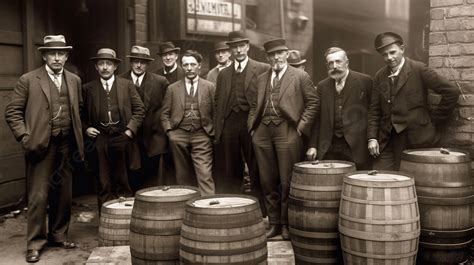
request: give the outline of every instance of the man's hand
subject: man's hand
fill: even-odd
[[[375,139],[369,139],[368,144],[368,148],[370,155],[371,155],[375,158],[379,156],[380,154],[379,145],[377,140]]]
[[[317,153],[317,149],[315,148],[309,148],[306,153],[306,156],[308,161],[312,161],[316,160]]]
[[[124,133],[131,139],[133,139],[133,134],[131,130],[129,129],[127,129]]]
[[[88,137],[92,138],[96,138],[100,133],[100,131],[93,127],[89,127],[88,129],[87,127],[86,133]]]

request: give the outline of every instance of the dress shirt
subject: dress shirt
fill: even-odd
[[[175,63],[171,70],[167,72],[166,69],[166,67],[163,67],[163,70],[165,75],[173,73],[177,68],[177,63]]]
[[[285,64],[283,68],[284,69],[281,69],[278,73],[278,79],[281,80],[288,67],[288,64]],[[276,74],[275,70],[272,70],[271,80],[272,88],[273,86],[273,82],[275,81],[273,81],[276,76]]]
[[[249,60],[249,59],[248,55],[244,60],[240,61],[241,70],[242,72],[245,68]],[[238,71],[239,61],[235,60],[234,64],[234,68],[236,72]]]
[[[343,89],[345,85],[346,80],[349,72],[349,69],[347,69],[344,75],[341,79],[337,80],[335,80],[335,84],[336,92],[339,94]]]
[[[106,80],[102,78],[100,78],[101,83],[103,87],[106,92],[110,92],[111,89],[115,79],[114,75],[113,75],[107,80]],[[106,83],[107,85],[108,83],[108,91],[107,88]]]
[[[59,84],[59,86],[58,88],[59,90],[62,84],[62,76],[64,68],[63,68],[57,73],[56,73],[46,64],[45,63],[45,67],[49,77],[50,77],[54,84],[55,82],[55,75],[57,75],[57,80]]]
[[[132,70],[131,72],[131,76],[134,84],[136,84],[138,78],[138,82],[140,86],[141,85],[144,77],[146,73],[146,72],[139,76],[137,76]]]
[[[193,83],[192,83],[194,90],[194,95],[190,95],[193,96],[197,93],[197,92],[199,76],[197,76],[193,79]],[[185,78],[185,84],[187,93],[190,94],[191,84],[191,80],[187,78]]]
[[[405,58],[403,56],[400,64],[399,66],[398,66],[396,71],[394,73],[391,69],[390,71],[392,73],[388,76],[390,79],[394,78],[398,76],[405,62]]]

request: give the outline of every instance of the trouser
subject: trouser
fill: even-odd
[[[215,187],[212,175],[212,165],[213,161],[212,156],[212,140],[203,129],[188,131],[179,128],[169,131],[168,135],[169,137],[170,147],[175,165],[176,173],[176,180],[178,185],[197,185],[202,195],[211,195],[215,194]],[[193,177],[195,174],[196,178]]]
[[[363,163],[356,163],[350,145],[347,142],[344,137],[338,137],[334,135],[331,142],[331,145],[328,150],[323,156],[323,160],[340,160],[352,162],[356,164],[357,170],[368,170],[370,165],[367,161]]]
[[[27,190],[28,194],[27,229],[27,250],[38,250],[42,249],[48,240],[55,242],[61,242],[66,240],[68,230],[70,221],[72,196],[72,169],[70,161],[70,144],[71,138],[64,136],[60,133],[57,137],[51,137],[49,145],[43,157],[39,159],[28,157],[26,159]],[[48,233],[46,229],[46,217],[48,217]]]
[[[254,132],[252,139],[257,160],[259,167],[260,179],[265,199],[265,203],[270,224],[288,224],[288,200],[292,171],[294,164],[302,160],[302,138],[297,132],[296,128],[285,121],[278,125],[271,123],[268,125],[261,123]]]
[[[384,150],[381,150],[380,155],[374,159],[373,164],[373,169],[380,170],[387,170],[398,171],[400,166],[401,156],[402,152],[407,148],[407,135],[405,130],[399,133],[397,133],[395,129],[392,129],[390,138]]]

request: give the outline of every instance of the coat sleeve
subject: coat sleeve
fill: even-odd
[[[143,121],[145,113],[144,105],[143,104],[137,91],[135,86],[131,82],[127,82],[128,84],[128,88],[131,104],[131,108],[132,114],[131,118],[126,127],[132,131],[134,135],[137,135],[138,129],[141,125]]]
[[[252,78],[251,82],[249,86],[249,90],[254,92],[253,93],[255,98],[255,100],[251,100],[249,103],[250,107],[249,112],[247,123],[248,131],[251,132],[255,118],[256,112],[257,112],[258,96],[258,77],[256,78]]]
[[[320,125],[320,120],[321,106],[322,92],[322,88],[319,83],[318,85],[320,88],[316,90],[316,108],[314,121],[312,125],[308,146],[309,147],[317,148],[318,146],[319,133]]]
[[[172,90],[169,86],[164,97],[162,109],[160,117],[162,127],[165,132],[172,129],[171,123],[170,121],[171,117],[172,97]]]
[[[307,73],[303,73],[304,75],[302,76],[301,85],[305,107],[297,126],[298,130],[307,136],[310,137],[312,125],[315,119],[316,111],[319,104],[318,100],[316,96],[316,92],[314,89],[313,83],[311,79]]]
[[[23,135],[27,134],[26,126],[25,121],[25,110],[28,99],[28,90],[29,84],[28,79],[22,76],[17,83],[13,92],[12,97],[10,101],[7,105],[5,111],[5,118],[13,134],[17,141],[20,141]]]
[[[381,121],[382,114],[381,101],[381,96],[379,86],[379,81],[377,77],[373,84],[369,106],[367,121],[368,122],[367,133],[367,139],[378,139],[378,135]]]

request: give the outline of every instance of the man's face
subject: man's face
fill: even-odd
[[[146,72],[148,64],[148,62],[147,60],[137,59],[132,59],[131,62],[131,66],[132,70],[135,75],[140,76]]]
[[[162,54],[162,60],[163,64],[167,67],[173,67],[176,62],[178,58],[178,53],[174,51],[173,51]]]
[[[397,68],[400,64],[404,55],[404,45],[399,45],[401,44],[394,43],[382,48],[378,51],[382,56],[387,65],[392,69],[392,70]]]
[[[68,51],[62,50],[51,50],[49,51],[45,51],[42,56],[44,60],[49,67],[51,69],[56,73],[62,70],[68,58]]]
[[[183,56],[182,59],[182,68],[183,68],[185,72],[185,76],[189,79],[194,79],[199,73],[201,66],[201,64],[197,62],[196,58],[195,58],[192,56]]]
[[[337,80],[341,79],[344,75],[348,69],[349,63],[349,61],[344,51],[336,51],[338,52],[331,53],[327,55],[326,59],[327,63],[326,63],[328,70],[328,74],[330,78]]]
[[[232,53],[237,61],[244,61],[247,56],[249,49],[249,44],[246,42],[239,42],[237,43],[228,45],[231,47]]]
[[[230,50],[220,50],[215,52],[215,57],[219,65],[224,65],[228,62],[231,55],[231,54]]]
[[[282,50],[280,51],[276,51],[271,53],[267,53],[267,58],[273,70],[278,71],[282,70],[287,63],[287,59],[289,55],[288,51],[286,50]]]
[[[98,60],[96,63],[95,67],[99,74],[103,79],[107,80],[112,77],[114,73],[117,68],[117,66],[113,61],[109,60]]]

